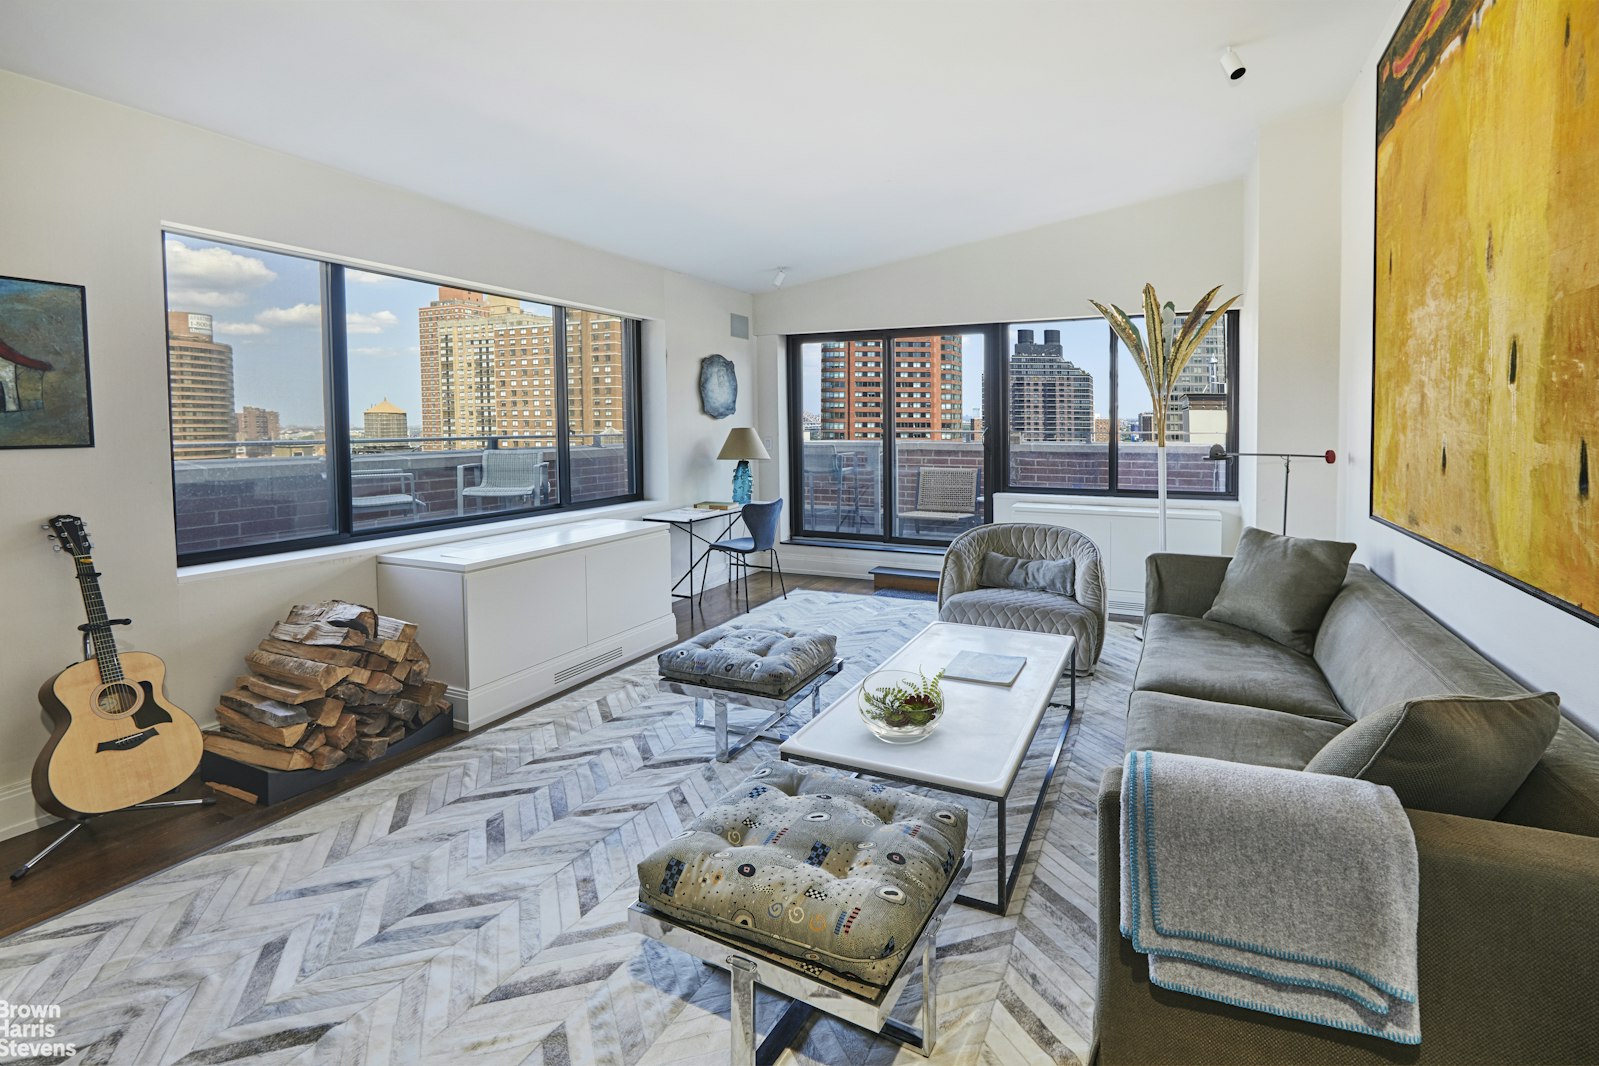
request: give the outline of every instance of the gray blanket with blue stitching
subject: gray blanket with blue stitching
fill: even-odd
[[[1413,1045],[1421,1041],[1417,983],[1418,862],[1412,829],[1392,789],[1370,782],[1142,750],[1127,755],[1121,795],[1121,930],[1148,959],[1154,985],[1230,1004]]]

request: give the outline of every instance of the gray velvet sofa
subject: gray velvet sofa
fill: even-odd
[[[1078,643],[1074,668],[1081,674],[1091,674],[1102,650],[1109,608],[1099,550],[1092,540],[1078,531],[1053,525],[1022,523],[1001,523],[978,526],[957,536],[946,551],[937,594],[941,621],[1076,636]],[[1066,596],[1044,590],[986,587],[981,582],[985,554],[991,553],[1027,560],[1075,560],[1074,595]]]
[[[1540,762],[1495,820],[1469,818],[1418,810],[1409,811],[1420,860],[1419,976],[1422,1043],[1411,1047],[1216,1003],[1151,986],[1145,957],[1133,951],[1118,931],[1120,767],[1107,772],[1099,791],[1099,950],[1094,1053],[1100,1063],[1335,1063],[1599,1063],[1599,743],[1565,719]],[[1527,691],[1368,569],[1354,565],[1319,630],[1312,655],[1303,655],[1244,630],[1202,618],[1220,589],[1228,558],[1157,554],[1149,558],[1144,650],[1129,701],[1126,748],[1166,751],[1298,770],[1350,722],[1396,702],[1434,694],[1515,695]],[[1359,906],[1361,885],[1350,884],[1350,904]]]

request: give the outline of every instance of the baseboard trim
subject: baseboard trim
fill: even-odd
[[[25,780],[0,789],[0,840],[8,839],[54,823],[60,820],[38,807],[33,797],[31,781]]]

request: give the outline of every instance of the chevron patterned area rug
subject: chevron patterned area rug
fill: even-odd
[[[654,659],[647,659],[351,791],[0,943],[0,1001],[60,1006],[52,1041],[76,1044],[79,1063],[398,1063],[655,1064],[725,1062],[729,1041],[726,975],[628,931],[623,915],[636,896],[635,864],[775,750],[761,741],[728,766],[711,762],[712,734],[693,725],[692,700],[655,691]],[[1101,770],[1120,760],[1122,714],[1137,647],[1128,626],[1114,624],[1097,677],[1078,683],[1079,712],[1046,815],[1006,918],[955,906],[940,934],[939,1039],[935,1063],[1075,1062],[1087,1058],[1095,970],[1094,799]],[[932,603],[797,590],[753,616],[837,633],[848,665],[831,690],[841,692],[936,616]],[[920,1061],[919,1056],[819,1015],[783,1062],[830,1064]],[[993,892],[993,817],[973,803],[979,853],[970,890]],[[1040,778],[1024,776],[1012,797],[1012,826],[1023,825]],[[759,1024],[774,1022],[782,1003],[763,993]],[[1064,711],[1034,744],[1048,750]],[[914,992],[900,1012],[915,1022]]]

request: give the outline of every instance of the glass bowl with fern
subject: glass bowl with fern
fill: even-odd
[[[872,672],[864,678],[859,689],[858,706],[862,719],[877,738],[888,743],[905,744],[920,742],[929,735],[944,713],[944,697],[940,685],[942,670],[930,677],[919,671],[888,668]]]

